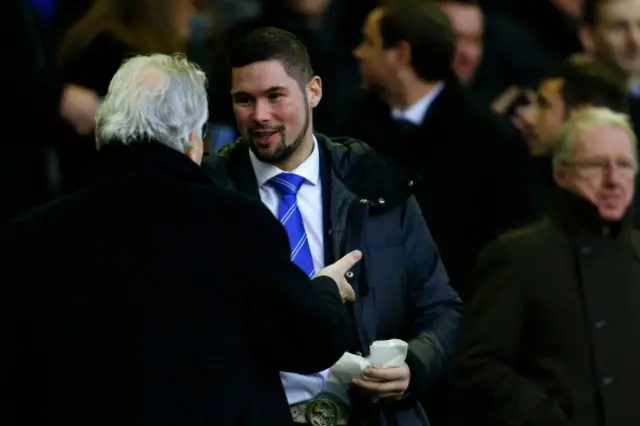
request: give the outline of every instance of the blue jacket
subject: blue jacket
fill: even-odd
[[[410,342],[407,362],[411,371],[409,396],[399,401],[383,401],[373,406],[363,407],[363,411],[375,413],[374,419],[365,420],[365,424],[412,426],[430,424],[418,400],[423,392],[447,374],[457,347],[462,319],[460,298],[451,287],[437,248],[412,193],[413,181],[399,169],[394,167],[363,142],[348,138],[332,139],[316,133],[320,152],[323,186],[326,190],[323,202],[330,230],[325,239],[332,254],[332,261],[355,249],[363,251],[363,260],[353,269],[354,277],[350,280],[357,295],[353,308],[361,355],[368,356],[370,344],[375,341],[397,338]],[[203,165],[217,183],[255,197],[260,197],[248,154],[248,146],[239,141],[204,160]]]

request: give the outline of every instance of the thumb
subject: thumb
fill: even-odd
[[[336,262],[336,266],[345,273],[350,269],[358,262],[362,259],[362,252],[358,250],[354,250],[341,258]]]

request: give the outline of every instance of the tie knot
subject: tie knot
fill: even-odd
[[[293,173],[281,173],[268,181],[281,195],[296,195],[303,183],[305,179],[304,177],[297,175]]]

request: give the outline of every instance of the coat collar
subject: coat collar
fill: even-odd
[[[595,237],[604,237],[603,231],[606,226],[610,226],[610,231],[608,235],[619,240],[629,240],[633,229],[633,208],[629,207],[621,221],[609,223],[603,221],[599,214],[597,207],[588,200],[579,195],[565,189],[558,188],[555,195],[555,209],[553,214],[572,235]]]
[[[320,134],[316,134],[322,167],[326,167],[334,178],[344,185],[345,189],[362,200],[366,200],[373,212],[382,212],[393,208],[404,202],[412,194],[416,178],[407,174],[364,143],[350,138],[338,138],[332,139]],[[233,186],[239,191],[252,194],[258,191],[255,175],[249,157],[247,144],[239,140],[217,153],[206,158],[203,163],[207,170],[216,181]]]
[[[151,140],[152,141],[134,141],[127,145],[116,143],[106,146],[99,151],[99,160],[96,172],[98,178],[141,173],[152,171],[160,171],[166,174],[174,176],[189,182],[211,184],[211,179],[202,169],[199,165],[194,162],[184,154],[159,142]]]

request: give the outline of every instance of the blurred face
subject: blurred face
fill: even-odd
[[[288,75],[281,62],[277,60],[269,60],[250,64],[246,66],[232,69],[232,98],[237,125],[242,139],[248,143],[252,151],[260,160],[277,165],[284,170],[292,169],[301,163],[312,150],[313,142],[311,127],[311,110],[319,103],[322,92],[320,78],[314,77],[303,91],[297,80]]]
[[[544,80],[540,86],[534,101],[531,106],[525,109],[520,117],[526,126],[525,135],[528,141],[532,155],[548,155],[553,149],[553,141],[555,135],[565,121],[567,116],[566,107],[562,95],[564,83],[564,79],[552,79]]]
[[[288,0],[288,4],[291,10],[301,15],[311,17],[317,17],[322,16],[325,12],[331,0]]]
[[[607,59],[616,65],[629,76],[640,74],[640,0],[609,0],[602,3],[597,12],[597,18],[598,22],[595,28],[588,30],[586,35],[597,54]]]
[[[370,12],[367,18],[362,32],[363,36],[361,43],[353,52],[354,56],[359,63],[360,71],[362,77],[366,85],[374,88],[387,87],[391,80],[394,70],[390,58],[393,49],[385,49],[380,31],[380,21],[384,13],[382,9],[378,8]]]
[[[452,3],[443,3],[441,7],[448,17],[451,22],[456,38],[456,50],[453,62],[453,68],[459,79],[462,83],[466,84],[470,83],[474,76],[482,58],[483,48],[484,22],[482,13],[479,7],[472,5],[468,5]]]
[[[574,142],[573,151],[570,161],[555,169],[555,178],[559,186],[570,190],[582,196],[597,206],[601,218],[606,221],[620,221],[633,200],[635,175],[637,171],[637,161],[633,144],[630,138],[624,131],[612,126],[599,126],[585,132]]]

